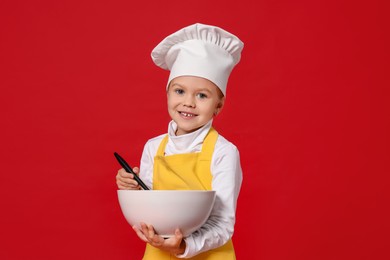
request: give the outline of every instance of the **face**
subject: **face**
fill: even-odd
[[[224,103],[224,97],[216,85],[210,81],[201,77],[187,76],[182,76],[175,78],[171,81],[167,91],[168,109],[169,114],[178,126],[176,135],[181,135],[193,132],[205,125],[208,121],[212,119],[214,115],[218,114],[222,108]]]

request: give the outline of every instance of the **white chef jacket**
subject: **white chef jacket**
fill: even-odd
[[[216,198],[215,203],[209,218],[201,228],[185,238],[186,246],[185,252],[181,255],[176,256],[180,258],[190,258],[202,252],[222,246],[232,237],[234,229],[237,200],[242,182],[242,171],[240,163],[239,151],[235,146],[219,134],[215,147],[211,162],[212,184],[212,190],[216,190]],[[200,152],[205,138],[212,125],[212,119],[208,123],[198,130],[188,134],[177,136],[175,134],[177,127],[175,122],[171,121],[168,126],[168,133],[169,139],[165,149],[165,155]],[[145,145],[141,159],[140,170],[140,177],[148,187],[153,187],[153,172],[154,158],[162,140],[167,134],[163,134],[149,140]]]

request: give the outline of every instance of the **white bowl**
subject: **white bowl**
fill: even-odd
[[[120,206],[127,221],[131,226],[136,225],[140,228],[140,222],[153,225],[156,232],[163,237],[168,237],[173,236],[176,228],[179,228],[185,237],[198,229],[205,223],[211,212],[216,196],[215,191],[191,190],[118,190],[118,197]]]

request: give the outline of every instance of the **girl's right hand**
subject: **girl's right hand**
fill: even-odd
[[[137,182],[134,178],[133,174],[126,172],[123,168],[119,170],[116,176],[116,182],[119,190],[139,190],[140,188],[139,184]],[[134,173],[139,174],[139,169],[138,167],[134,167],[133,169]]]

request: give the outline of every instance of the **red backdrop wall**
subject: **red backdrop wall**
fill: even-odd
[[[237,145],[241,153],[244,181],[239,201],[234,239],[238,259],[388,259],[389,207],[388,176],[389,172],[389,61],[388,4],[383,1],[247,1],[143,1],[0,1],[0,87],[1,125],[0,226],[0,259],[141,259],[143,246],[124,219],[117,202],[115,176],[118,167],[112,153],[118,150],[133,166],[138,165],[144,143],[149,138],[165,132],[169,118],[166,112],[164,88],[168,74],[153,65],[149,55],[151,50],[163,37],[184,26],[197,22],[218,25],[238,35],[245,43],[242,61],[231,75],[226,107],[215,123],[218,130]]]

